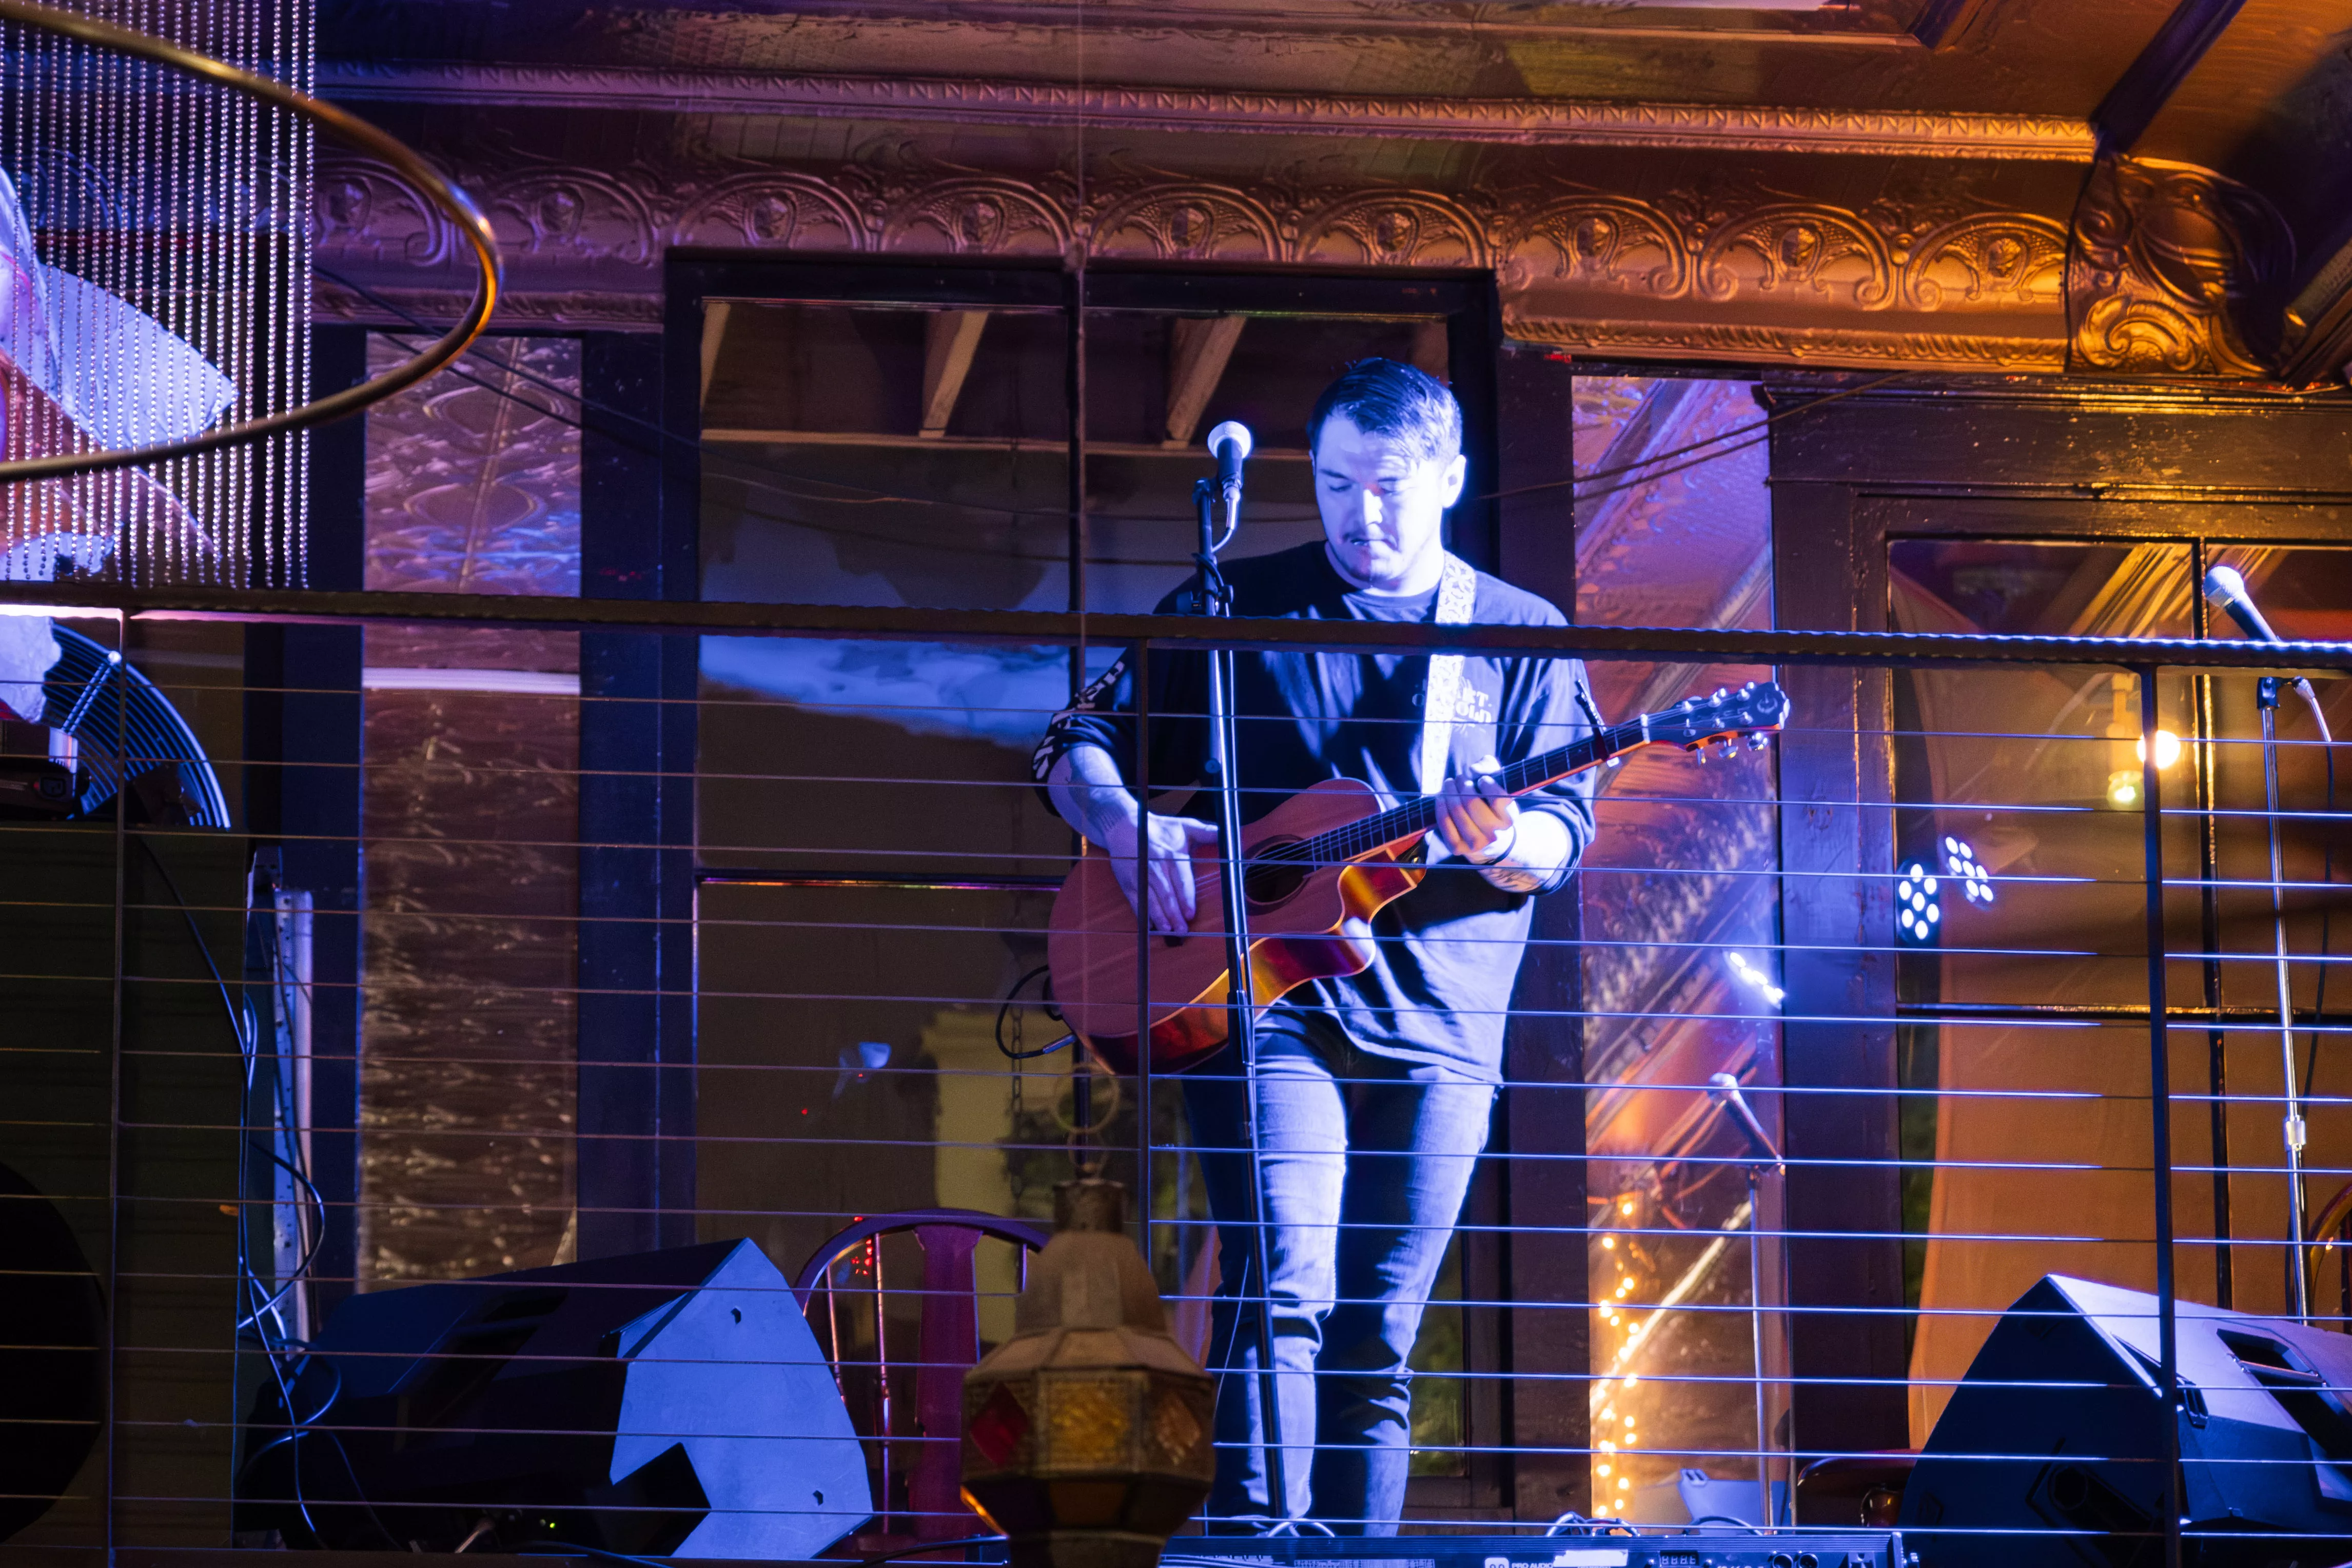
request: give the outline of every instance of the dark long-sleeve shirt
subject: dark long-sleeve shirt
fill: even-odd
[[[1301,986],[1284,1005],[1327,1009],[1363,1050],[1397,1058],[1445,1065],[1486,1081],[1499,1081],[1506,1014],[1531,921],[1532,895],[1499,889],[1471,867],[1441,863],[1415,890],[1383,909],[1372,921],[1378,956],[1363,973]],[[1244,650],[1236,655],[1236,723],[1244,821],[1256,819],[1301,789],[1337,776],[1370,784],[1388,805],[1415,795],[1428,658]],[[1580,660],[1466,656],[1445,773],[1457,776],[1489,754],[1506,764],[1565,744],[1591,729],[1577,693],[1589,690]],[[1359,593],[1336,573],[1319,542],[1226,564],[1236,616],[1318,619],[1428,620],[1436,595],[1401,598]],[[1206,654],[1155,653],[1150,660],[1149,788],[1154,795],[1211,784]],[[1102,747],[1130,778],[1136,763],[1135,679],[1123,659],[1052,722],[1033,763],[1041,786],[1062,754],[1081,744]],[[1543,891],[1561,887],[1594,834],[1591,772],[1521,796],[1520,808],[1558,817],[1571,846],[1568,864]],[[1565,618],[1548,601],[1479,573],[1473,620],[1480,624],[1559,626]],[[1192,604],[1196,579],[1161,601],[1163,614]]]

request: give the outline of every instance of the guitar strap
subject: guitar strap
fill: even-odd
[[[1418,757],[1417,780],[1423,795],[1435,795],[1446,778],[1453,729],[1459,714],[1465,660],[1460,654],[1440,654],[1431,657],[1423,700],[1423,716]],[[1475,616],[1475,571],[1448,551],[1445,555],[1435,605],[1434,624],[1444,626],[1468,625]]]

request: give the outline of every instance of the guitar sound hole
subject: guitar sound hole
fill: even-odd
[[[1255,862],[1245,868],[1244,878],[1244,893],[1253,908],[1278,905],[1293,896],[1304,883],[1312,868],[1303,863],[1279,860],[1263,861]]]

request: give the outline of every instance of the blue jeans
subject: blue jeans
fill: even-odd
[[[1339,1533],[1394,1534],[1412,1456],[1408,1357],[1488,1130],[1494,1089],[1453,1070],[1361,1052],[1327,1015],[1276,1007],[1259,1027],[1259,1121],[1272,1292],[1248,1280],[1247,1297],[1270,1294],[1288,1517],[1318,1520]],[[1216,1408],[1217,1474],[1207,1509],[1213,1520],[1264,1520],[1271,1511],[1260,1446],[1258,1343],[1255,1315],[1241,1311],[1245,1266],[1253,1270],[1244,1089],[1237,1051],[1229,1049],[1183,1079],[1186,1105],[1221,1245],[1221,1280],[1213,1315],[1212,1358],[1223,1356]]]

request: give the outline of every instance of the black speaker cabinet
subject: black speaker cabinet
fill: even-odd
[[[1927,1568],[2157,1568],[2163,1563],[2163,1405],[2159,1391],[2159,1327],[2156,1297],[2053,1274],[2024,1294],[1997,1325],[1943,1413],[1904,1490],[1900,1527]],[[2177,1365],[2183,1398],[2179,1417],[2186,1562],[2222,1568],[2318,1568],[2352,1560],[2352,1337],[2182,1301],[2177,1308]]]
[[[752,1242],[732,1241],[352,1297],[341,1305],[285,1394],[266,1386],[248,1427],[238,1489],[239,1529],[279,1529],[292,1543],[349,1549],[492,1551],[557,1542],[613,1552],[723,1559],[807,1559],[864,1522],[872,1511],[866,1468],[833,1375],[785,1280]]]
[[[0,1164],[0,1474],[10,1478],[0,1501],[0,1542],[43,1515],[73,1481],[101,1431],[104,1416],[106,1319],[102,1296],[68,1223],[55,1206],[14,1171]]]

